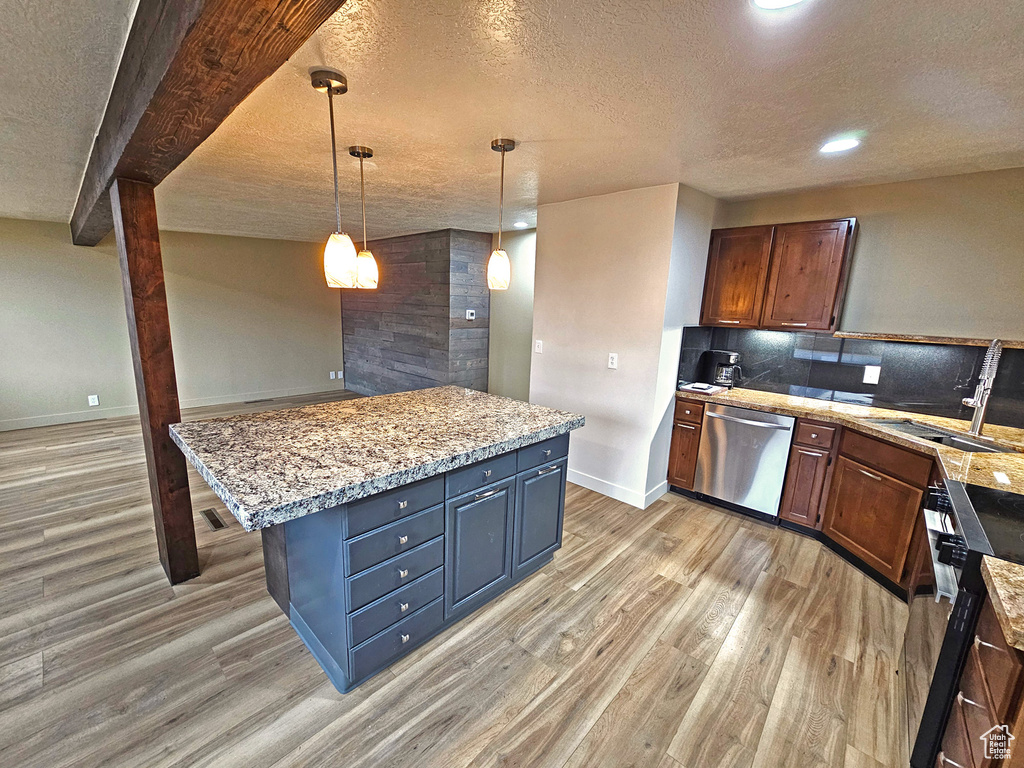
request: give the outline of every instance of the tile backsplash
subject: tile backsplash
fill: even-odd
[[[723,328],[691,327],[684,328],[678,378],[687,382],[696,380],[700,353],[712,349],[740,352],[742,373],[739,386],[752,389],[970,420],[973,410],[961,404],[962,399],[973,394],[986,348],[954,345],[943,345],[837,338],[827,334]],[[987,422],[1024,428],[1024,349],[1006,349],[1003,354],[989,406]],[[864,384],[865,365],[881,366],[878,384]]]

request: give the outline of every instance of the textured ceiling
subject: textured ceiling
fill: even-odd
[[[765,13],[744,0],[663,0],[659,1],[485,0],[447,1],[351,0],[279,71],[256,90],[200,148],[157,189],[162,225],[175,229],[319,240],[334,227],[326,98],[309,87],[308,70],[325,65],[343,70],[351,88],[337,103],[344,227],[358,235],[358,164],[343,152],[350,143],[369,144],[378,155],[366,166],[370,238],[450,226],[494,231],[499,157],[488,148],[491,138],[508,135],[522,143],[507,159],[506,221],[535,221],[536,204],[674,181],[726,198],[845,183],[868,183],[1024,165],[1024,0],[810,0],[788,11]],[[44,49],[55,56],[88,57],[85,74],[65,66],[61,71],[85,82],[69,96],[70,117],[40,83],[8,85],[8,66],[27,70],[17,53],[2,52],[4,97],[25,97],[23,123],[3,126],[1,177],[26,191],[0,190],[0,215],[68,218],[80,175],[112,74],[127,0],[93,0],[93,5],[117,5],[119,12],[52,13],[61,32]],[[822,156],[816,151],[825,139],[850,131],[863,132],[864,145],[845,155]],[[70,29],[67,18],[86,19],[92,32]],[[16,43],[26,37],[5,20],[4,31]],[[14,6],[23,17],[37,4],[25,1]],[[35,48],[23,42],[20,55],[37,59]],[[9,168],[8,150],[24,153]],[[46,39],[45,30],[33,27],[30,37]]]
[[[0,0],[0,216],[66,221],[70,216],[96,131],[101,120],[137,0]]]

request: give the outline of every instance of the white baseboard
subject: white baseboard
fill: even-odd
[[[570,468],[567,473],[567,481],[584,487],[640,509],[644,508],[644,495],[633,490],[575,470]]]
[[[138,415],[138,406],[134,404],[125,406],[96,407],[85,410],[6,419],[0,419],[0,432],[36,427],[89,421]],[[202,398],[191,398],[180,401],[180,407],[184,409],[203,406],[238,403],[246,401],[319,393],[333,390],[321,386],[303,387],[232,394]],[[337,386],[339,392],[344,386]]]
[[[645,498],[644,509],[645,509],[664,495],[670,489],[667,480],[662,482],[647,492]]]

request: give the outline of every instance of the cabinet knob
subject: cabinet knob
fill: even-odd
[[[410,635],[406,634],[402,634],[401,637],[401,642],[404,644],[408,642],[410,638]]]
[[[551,455],[552,451],[551,449],[548,449],[544,451],[543,452],[544,457],[548,457]]]
[[[684,410],[684,413],[688,415],[692,413],[691,412],[689,409],[685,409],[687,410]]]
[[[818,433],[811,433],[811,439],[817,439],[818,435]]]
[[[408,541],[408,536],[406,535],[402,535],[398,537],[399,544],[406,544]]]
[[[398,506],[399,510],[407,508],[408,502],[407,500],[403,500],[398,502]]]
[[[484,478],[489,478],[492,474],[492,470],[488,469],[489,470],[484,470],[483,474]]]
[[[399,573],[400,578],[406,578],[408,575],[409,571],[406,569],[399,569],[398,573]]]
[[[402,602],[404,603],[400,603],[400,611],[403,612],[407,611],[409,607],[408,603]]]

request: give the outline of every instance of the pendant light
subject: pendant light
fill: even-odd
[[[491,149],[501,153],[501,167],[499,201],[499,226],[497,236],[497,248],[491,252],[487,267],[487,278],[489,290],[507,290],[510,284],[511,274],[511,268],[509,258],[506,251],[501,248],[503,204],[504,168],[505,154],[514,150],[517,143],[513,139],[497,138],[491,142]]]
[[[363,234],[363,249],[357,254],[357,287],[364,289],[377,289],[379,276],[378,266],[373,255],[367,248],[364,171],[363,164],[364,159],[373,158],[373,149],[362,146],[352,146],[348,149],[350,155],[359,159],[360,169],[360,191],[362,212]]]
[[[318,91],[327,93],[329,101],[334,190],[337,228],[329,237],[324,250],[324,268],[327,285],[334,288],[357,288],[357,256],[354,244],[350,236],[342,232],[338,183],[336,144],[333,99],[335,95],[341,95],[347,92],[347,81],[342,73],[330,70],[318,70],[311,74],[312,86]]]

